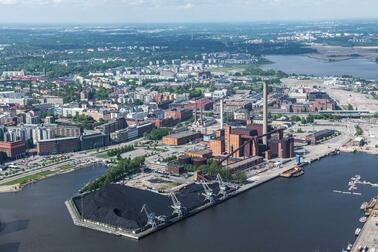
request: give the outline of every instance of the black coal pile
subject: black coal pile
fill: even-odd
[[[79,212],[84,218],[122,228],[132,230],[144,227],[147,222],[147,218],[144,212],[140,212],[145,203],[151,211],[157,216],[166,216],[168,221],[172,217],[171,199],[167,196],[163,195],[146,190],[142,190],[118,184],[110,184],[96,191],[80,196],[74,197],[73,200]],[[192,184],[181,189],[176,195],[181,204],[189,211],[207,203],[203,194],[204,190],[201,184]],[[213,191],[214,195],[218,194],[219,190],[218,183],[208,185]]]
[[[205,197],[203,196],[204,190],[202,185],[200,184],[192,184],[183,188],[177,193],[176,192],[176,196],[181,203],[183,207],[184,207],[189,211],[200,206],[205,204],[209,201],[205,201]],[[210,189],[212,190],[215,196],[216,197],[219,191],[219,187],[217,183],[212,183],[214,184],[209,184]]]
[[[129,229],[137,229],[145,226],[147,222],[147,218],[144,212],[141,212],[143,205],[147,204],[148,208],[156,214],[156,216],[163,215],[169,217],[172,211],[169,206],[171,204],[171,200],[166,196],[149,191],[134,188],[116,184],[110,184],[96,191],[87,194],[82,197],[80,196],[74,198],[73,200],[80,214],[89,220],[96,221],[118,227]]]

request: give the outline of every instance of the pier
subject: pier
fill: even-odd
[[[369,207],[369,204],[366,204],[366,210],[369,215],[364,226],[361,231],[354,244],[351,251],[353,252],[368,251],[378,251],[378,200],[374,200],[374,205]]]

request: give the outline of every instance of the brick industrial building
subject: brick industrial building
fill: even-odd
[[[237,150],[233,155],[234,158],[248,157],[259,156],[263,156],[268,159],[276,157],[283,158],[289,158],[294,157],[294,140],[292,136],[283,137],[283,130],[278,132],[278,134],[271,135],[268,139],[267,145],[263,144],[259,138],[256,137],[262,136],[262,125],[258,124],[253,124],[246,127],[234,128],[228,125],[225,125],[224,129],[216,130],[216,138],[209,140],[209,147],[215,157],[225,154],[229,154]],[[244,148],[240,147],[244,145]]]
[[[188,120],[192,117],[193,113],[193,110],[189,109],[172,109],[174,110],[166,111],[164,117],[165,118],[171,118],[175,120],[183,121]]]
[[[80,141],[79,137],[72,137],[68,138],[62,138],[54,139],[42,140],[37,143],[37,147],[39,155],[46,155],[64,153],[79,151],[81,147],[80,145]]]
[[[197,132],[187,131],[183,132],[182,132],[166,136],[162,139],[163,144],[168,145],[181,145],[186,144],[190,142],[200,138],[201,136],[201,134]]]
[[[4,141],[0,142],[0,152],[2,152],[6,153],[7,157],[10,159],[14,159],[19,158],[25,155],[26,151],[26,146],[24,142],[23,141],[9,142],[2,142]]]

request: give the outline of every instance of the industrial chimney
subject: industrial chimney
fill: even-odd
[[[268,133],[268,83],[265,81],[263,84],[263,133],[264,135]],[[264,136],[263,139],[263,144],[266,145],[268,144],[268,136]]]
[[[223,98],[221,98],[220,101],[220,129],[223,129],[224,127],[224,119],[223,115],[224,117],[223,113],[224,115],[223,109],[223,105],[224,107],[223,102]]]

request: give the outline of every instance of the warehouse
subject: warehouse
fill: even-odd
[[[181,132],[163,137],[162,142],[166,145],[181,145],[186,144],[195,140],[201,138],[201,134],[197,132],[187,131],[183,131],[185,132]]]
[[[254,166],[261,163],[263,161],[262,157],[258,156],[253,157],[247,158],[237,162],[227,165],[227,168],[233,172],[239,170],[241,170],[253,167]]]
[[[306,141],[312,144],[316,144],[320,141],[326,138],[333,136],[335,133],[335,131],[333,130],[326,129],[324,130],[318,131],[306,136]]]

